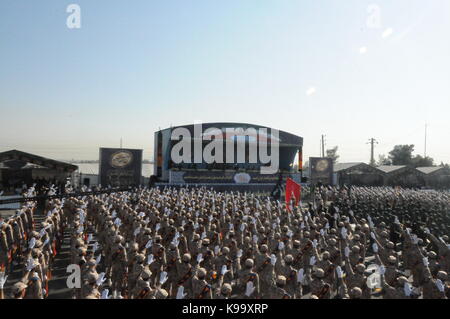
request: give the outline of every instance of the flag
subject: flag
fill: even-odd
[[[288,178],[286,184],[286,191],[285,196],[286,200],[286,204],[289,210],[290,210],[290,202],[293,195],[295,199],[295,206],[297,206],[300,199],[301,193],[301,186],[294,181],[292,179]]]
[[[52,250],[54,258],[57,254],[56,243],[53,239],[52,245],[51,243],[52,247]]]

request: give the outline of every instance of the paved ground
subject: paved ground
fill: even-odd
[[[67,287],[66,281],[69,274],[65,271],[70,262],[70,256],[69,252],[70,246],[69,237],[67,233],[65,233],[63,243],[60,251],[56,257],[54,262],[52,274],[52,278],[49,282],[49,294],[48,299],[68,299],[72,298],[72,290]]]

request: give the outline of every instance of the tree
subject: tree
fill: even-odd
[[[335,163],[336,163],[339,157],[339,155],[337,155],[338,146],[335,146],[335,147],[331,149],[327,149],[326,152],[326,157],[331,158],[332,158],[334,164]]]
[[[393,150],[389,152],[389,158],[391,161],[393,166],[394,165],[412,165],[413,161],[412,154],[414,150],[414,145],[396,145]]]
[[[382,154],[378,156],[380,157],[379,158],[377,162],[377,166],[390,165],[392,165],[392,162],[391,161],[386,155]]]
[[[433,158],[426,156],[428,157],[423,157],[420,155],[416,155],[412,160],[412,165],[415,167],[427,167],[434,166],[434,162]]]
[[[448,164],[444,164],[441,160],[441,164],[438,166],[443,167],[447,169],[450,169],[450,165]]]

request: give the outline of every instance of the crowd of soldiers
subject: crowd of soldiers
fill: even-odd
[[[5,221],[0,221],[0,299],[6,298],[3,289],[8,276],[16,268],[21,269],[22,276],[18,282],[13,285],[11,293],[11,298],[20,299],[42,299],[48,296],[48,284],[52,277],[51,272],[54,259],[61,247],[64,229],[64,222],[61,218],[61,213],[56,210],[50,212],[38,225],[35,219],[34,214],[36,207],[35,203],[28,203],[12,217]]]
[[[71,264],[80,271],[73,278],[73,298],[94,299],[167,299],[257,299],[261,298],[302,299],[361,299],[371,298],[404,299],[418,298],[445,299],[450,296],[450,243],[448,235],[450,228],[450,193],[434,191],[419,191],[382,187],[378,188],[346,187],[341,188],[319,187],[312,191],[311,203],[284,203],[252,194],[231,192],[223,193],[204,188],[140,188],[132,191],[47,201],[45,209],[46,215],[38,233],[33,219],[34,205],[29,204],[1,226],[0,261],[3,267],[0,273],[0,291],[2,291],[11,264],[23,265],[23,278],[12,287],[12,298],[45,298],[48,293],[48,282],[51,278],[52,262],[60,248],[64,232],[70,234],[70,248]]]

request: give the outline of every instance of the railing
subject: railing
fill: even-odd
[[[80,197],[92,195],[105,194],[115,193],[119,192],[130,191],[136,187],[123,187],[121,188],[114,188],[99,190],[84,192],[77,192],[61,194],[49,195],[44,195],[32,197],[27,197],[13,198],[0,200],[0,205],[3,205],[15,203],[23,203],[37,201],[66,198],[71,197]]]

